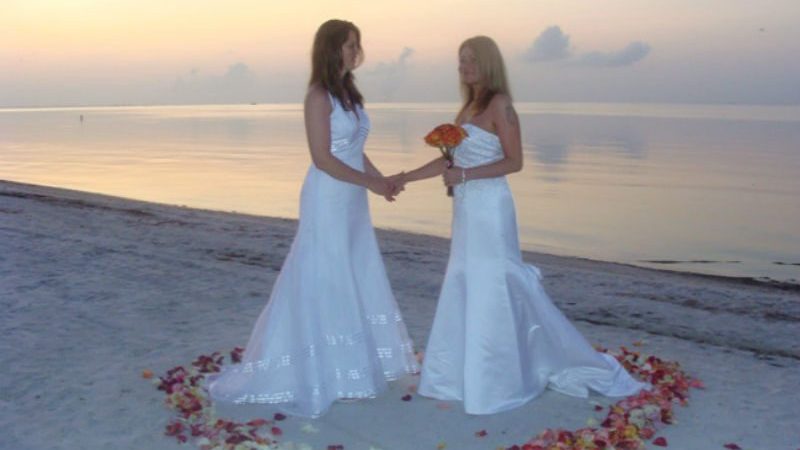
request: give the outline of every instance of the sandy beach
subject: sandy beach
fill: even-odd
[[[191,448],[163,435],[170,412],[163,406],[164,396],[140,375],[146,368],[158,374],[201,355],[245,345],[255,319],[266,302],[296,229],[294,220],[177,207],[0,180],[0,299],[2,303],[0,361],[5,369],[0,384],[0,449],[152,449]],[[657,431],[676,450],[723,449],[728,442],[750,450],[792,450],[800,448],[800,401],[800,290],[796,287],[639,268],[620,264],[526,252],[525,259],[541,268],[547,293],[592,343],[613,349],[638,343],[637,350],[679,362],[689,374],[702,380],[707,388],[693,390],[688,407],[676,407],[677,423]],[[349,450],[493,449],[522,443],[548,427],[575,429],[601,417],[592,406],[613,402],[600,396],[580,399],[549,392],[515,411],[489,416],[467,416],[456,403],[445,409],[435,401],[417,396],[402,402],[414,378],[393,382],[390,390],[374,400],[335,405],[327,416],[314,421],[292,418],[282,422],[283,440],[305,443],[318,450],[337,443]],[[448,240],[392,230],[377,231],[392,285],[415,345],[424,349],[447,259]]]

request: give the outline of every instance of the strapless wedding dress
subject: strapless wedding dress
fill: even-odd
[[[515,408],[531,400],[548,388],[570,395],[584,397],[591,391],[610,396],[628,396],[647,386],[634,380],[612,356],[597,352],[554,305],[542,287],[540,270],[522,261],[513,198],[505,177],[469,181],[456,186],[454,191],[451,251],[444,282],[440,294],[433,326],[426,349],[418,393],[438,399],[463,401],[465,412],[473,414],[490,414]],[[455,165],[467,168],[489,164],[504,157],[498,136],[471,124],[465,126],[469,135],[455,151]]]
[[[209,381],[211,398],[218,402],[271,404],[279,410],[296,416],[317,417],[325,413],[334,401],[340,398],[366,398],[375,396],[385,389],[387,381],[419,371],[412,344],[391,290],[370,217],[366,188],[334,179],[311,164],[301,191],[299,227],[288,255],[276,280],[269,301],[256,322],[240,364],[232,365]],[[347,111],[331,96],[333,108],[331,115],[331,153],[353,169],[363,171],[363,151],[370,124],[365,110]]]

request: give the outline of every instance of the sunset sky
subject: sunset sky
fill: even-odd
[[[496,38],[506,59],[516,100],[524,101],[800,104],[800,1],[796,0],[509,0],[311,1],[229,0],[0,0],[0,107],[81,105],[297,102],[303,98],[308,71],[310,45],[317,26],[331,17],[351,20],[361,28],[366,60],[356,73],[367,101],[457,101],[456,50],[461,40],[480,33]]]

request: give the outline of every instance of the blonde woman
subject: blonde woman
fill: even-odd
[[[251,403],[272,405],[279,410],[296,416],[317,417],[325,413],[335,400],[373,397],[385,389],[387,381],[418,371],[412,344],[392,293],[371,222],[366,193],[367,189],[390,200],[398,193],[399,186],[381,175],[363,152],[370,126],[361,95],[355,85],[352,73],[362,57],[359,29],[349,21],[331,20],[321,25],[316,34],[312,52],[312,73],[304,108],[306,129],[312,162],[302,188],[298,231],[267,303],[256,323],[244,352],[242,363],[232,366],[210,382],[209,390],[215,401],[240,404]]]
[[[489,37],[479,36],[464,41],[459,48],[459,68],[463,105],[455,120],[469,135],[455,151],[455,161],[451,168],[442,157],[406,174],[396,176],[405,183],[442,174],[445,184],[454,188],[451,253],[424,359],[419,394],[437,399],[463,401],[465,412],[472,414],[493,414],[523,405],[549,388],[571,395],[585,397],[591,390],[610,396],[625,396],[636,393],[645,386],[632,378],[613,357],[597,352],[553,304],[541,286],[541,271],[522,260],[518,239],[514,201],[505,176],[521,170],[523,163],[519,121],[511,100],[502,57],[497,45]]]

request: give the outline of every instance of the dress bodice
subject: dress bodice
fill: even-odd
[[[485,165],[505,158],[498,136],[477,126],[470,123],[466,123],[462,125],[469,134],[454,151],[454,155],[455,165],[461,167],[468,168]]]
[[[370,121],[364,109],[360,106],[356,106],[354,110],[345,110],[341,102],[331,94],[329,94],[331,101],[332,109],[330,117],[331,151],[333,154],[340,158],[362,154],[364,145],[370,129]]]

